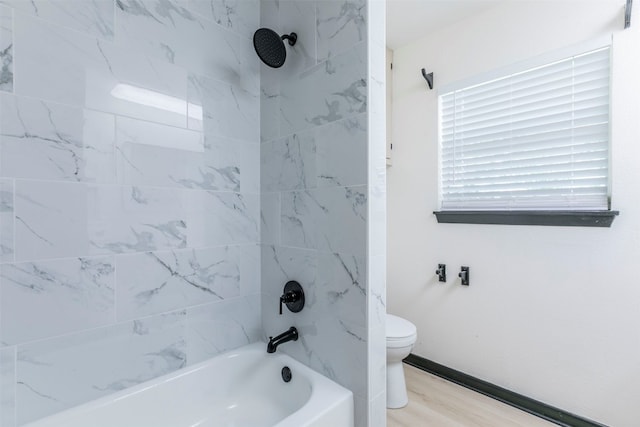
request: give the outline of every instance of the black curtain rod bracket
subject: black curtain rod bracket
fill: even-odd
[[[421,73],[422,71],[422,75],[426,81],[429,87],[429,89],[433,90],[433,72],[427,74],[425,68],[422,68]]]
[[[631,21],[632,1],[633,0],[626,0],[625,13],[625,18],[624,29],[626,29],[630,27]]]

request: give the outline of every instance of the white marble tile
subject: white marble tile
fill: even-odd
[[[118,182],[125,184],[200,189],[208,190],[259,193],[259,145],[220,137],[210,136],[205,139],[200,132],[126,118],[118,117],[116,121],[116,148]]]
[[[28,261],[37,259],[82,256],[90,253],[89,244],[89,216],[88,212],[89,188],[86,184],[24,181],[18,180],[15,185],[14,207],[15,213],[15,261]]]
[[[224,155],[221,153],[238,153],[240,167],[241,183],[240,190],[244,193],[253,193],[260,194],[261,179],[260,162],[261,149],[260,144],[240,142],[223,138],[210,138],[213,142],[207,146],[215,150],[217,146],[218,154],[213,156],[220,157]]]
[[[16,427],[16,422],[15,418],[16,402],[15,396],[16,390],[16,346],[11,347],[4,347],[0,349],[0,425],[3,427]]]
[[[13,8],[23,13],[35,16],[52,23],[77,30],[99,38],[112,39],[114,35],[114,17],[115,9],[113,0],[0,0],[0,3]]]
[[[258,243],[260,235],[260,196],[256,194],[225,193],[206,191],[193,191],[188,194],[188,217],[189,231],[188,235],[189,245],[193,247],[208,246],[220,246],[234,244]]]
[[[0,262],[11,262],[14,258],[14,232],[15,228],[14,207],[14,184],[12,180],[4,179],[0,179]]]
[[[385,1],[369,0],[367,6],[369,81],[369,100],[368,167],[368,264],[369,268],[367,277],[368,287],[368,394],[368,425],[372,427],[386,427],[386,240],[386,108],[385,101],[386,97]]]
[[[97,58],[101,63],[87,67],[85,74],[86,83],[84,89],[86,98],[85,105],[89,108],[174,126],[185,127],[188,119],[186,71],[165,62],[154,60],[130,49],[124,49],[106,42],[96,44],[100,57]],[[69,83],[63,78],[63,86]],[[79,68],[84,67],[81,62]]]
[[[367,12],[366,25],[368,30],[367,33],[367,41],[369,45],[376,45],[382,48],[382,52],[386,51],[386,0],[367,0]]]
[[[21,425],[54,413],[143,382],[186,366],[186,313],[181,311],[65,336],[23,345],[19,348],[17,358],[17,424]]]
[[[186,203],[188,196],[186,192],[178,190],[146,187],[113,187],[91,186],[88,196],[89,236],[92,253],[120,253],[149,251],[167,249],[178,249],[187,247],[187,213]]]
[[[0,91],[5,91],[9,92],[13,91],[13,30],[12,13],[10,9],[0,6]]]
[[[114,117],[108,114],[50,103],[29,98],[18,97],[10,95],[0,95],[0,139],[1,163],[0,170],[3,176],[22,178],[109,183],[115,181],[114,138]]]
[[[241,295],[250,295],[259,294],[262,288],[261,281],[261,246],[258,244],[237,245],[234,250],[239,251],[238,259],[240,260],[241,282]]]
[[[368,48],[369,74],[369,78],[384,85],[386,78],[386,53],[385,32],[374,30],[375,36],[370,34],[370,39],[375,39],[376,41],[369,40],[367,44]],[[385,18],[384,5],[382,7],[382,11],[378,10],[380,9],[379,1],[369,3],[369,9],[372,15],[378,15],[382,12],[382,21],[384,22]],[[386,99],[386,92],[383,86],[381,94],[376,95],[375,100],[382,102],[384,107]],[[380,17],[376,16],[375,19],[380,21]],[[384,29],[384,23],[382,27]]]
[[[284,285],[289,281],[294,280],[300,283],[305,293],[305,310],[295,315],[303,315],[309,307],[315,305],[315,290],[317,282],[318,266],[318,255],[316,251],[311,250],[268,245],[263,245],[261,261],[262,269],[262,293],[268,300],[267,305],[273,308],[264,311],[265,316],[278,315],[278,298],[283,292]]]
[[[317,53],[318,61],[322,61],[339,53],[346,51],[359,42],[366,40],[367,36],[366,14],[366,0],[319,0],[316,2],[317,10]]]
[[[186,194],[179,190],[142,187],[123,187],[37,181],[17,181],[16,186],[15,206],[16,218],[16,261],[26,261],[35,259],[80,256],[88,254],[135,252],[182,248],[187,244],[187,224],[185,219],[187,215]]]
[[[367,184],[367,117],[365,113],[354,117],[345,119],[317,128],[315,132],[316,150],[316,164],[317,182],[319,187],[363,185]]]
[[[367,161],[369,170],[368,179],[369,211],[369,221],[368,225],[369,231],[369,254],[374,257],[386,254],[386,223],[387,219],[386,210],[386,174],[387,170],[386,161],[386,107],[385,102],[386,96],[385,75],[385,46],[369,45],[370,79],[369,94],[370,104],[369,119],[370,127],[368,137],[368,157]]]
[[[278,245],[280,241],[280,193],[263,193],[261,196],[261,217],[260,230],[261,234],[260,243],[269,245],[272,244]]]
[[[334,379],[338,376],[344,377],[339,382],[353,390],[363,394],[366,390],[366,380],[367,366],[357,363],[349,365],[355,359],[365,360],[366,356],[366,329],[362,324],[366,307],[352,306],[351,310],[357,311],[360,315],[344,314],[345,318],[358,318],[358,324],[350,322],[341,318],[348,300],[354,302],[365,299],[354,294],[340,296],[340,301],[336,301],[335,292],[324,288],[327,284],[322,280],[324,264],[321,258],[318,262],[312,257],[311,262],[317,262],[317,280],[299,280],[305,292],[305,307],[300,313],[291,313],[284,307],[282,316],[278,314],[280,297],[285,281],[277,281],[273,291],[262,295],[263,326],[266,340],[270,336],[274,336],[284,331],[293,325],[297,327],[302,335],[307,337],[301,345],[285,346],[283,350],[305,363]],[[353,353],[353,358],[347,362],[340,360],[346,352]],[[343,371],[350,369],[354,371],[351,376],[345,376],[335,370]],[[323,347],[334,339],[333,352]],[[359,343],[356,347],[353,342],[346,345],[345,341],[353,340]],[[303,276],[309,276],[311,272],[305,271]],[[344,285],[342,289],[348,289],[350,285]],[[341,347],[345,353],[335,350]],[[334,284],[333,289],[342,287]],[[352,336],[346,337],[340,338],[344,334]]]
[[[270,28],[277,28],[279,24],[279,15],[278,11],[281,0],[260,0],[260,26]]]
[[[116,39],[120,45],[137,48],[149,54],[185,68],[195,73],[215,78],[234,85],[257,95],[259,88],[259,60],[254,51],[252,43],[244,36],[240,36],[207,19],[204,19],[179,3],[162,0],[118,0],[116,4]]]
[[[213,21],[222,26],[246,38],[251,38],[260,25],[260,0],[181,0],[186,2],[187,7],[195,13]]]
[[[260,300],[260,294],[246,296],[198,306],[187,309],[187,360],[189,365],[194,364],[215,356],[220,353],[227,351],[261,340],[262,336]]]
[[[368,332],[367,344],[368,364],[368,396],[370,397],[385,392],[386,388],[386,330],[383,323],[382,327],[369,327]]]
[[[280,81],[282,74],[279,69],[274,69],[262,64],[261,69],[260,114],[260,135],[261,141],[268,141],[280,137]]]
[[[262,322],[265,333],[265,339],[279,334],[293,325],[301,325],[312,324],[318,321],[323,313],[318,309],[323,307],[323,302],[319,296],[323,292],[317,284],[318,268],[318,252],[313,250],[264,245],[262,249]],[[287,282],[292,280],[297,281],[302,286],[305,296],[305,305],[302,311],[297,313],[291,312],[284,306],[282,315],[279,314],[279,299]]]
[[[198,114],[189,114],[189,128],[197,130],[204,130],[207,137],[212,136],[225,137],[256,143],[260,141],[260,99],[257,93],[253,93],[245,90],[240,87],[232,85],[209,78],[191,74],[189,78],[188,92],[189,96],[189,104],[199,108]]]
[[[153,148],[163,148],[175,150],[175,152],[186,151],[198,153],[203,153],[205,147],[204,138],[201,132],[194,131],[178,127],[163,125],[151,122],[138,120],[126,117],[117,117],[116,124],[116,141],[120,150],[127,145],[136,145],[147,146]]]
[[[240,246],[183,250],[167,252],[154,252],[117,256],[118,277],[117,290],[118,305],[117,310],[118,320],[132,319],[201,304],[242,296],[255,278],[253,272],[254,268],[248,266],[242,260],[247,254],[247,250]]]
[[[300,335],[298,341],[285,344],[277,350],[286,353],[340,384],[351,390],[357,395],[365,395],[367,384],[367,354],[366,329],[334,318],[326,318],[315,321],[299,322],[294,320],[292,325],[296,326]]]
[[[386,64],[385,57],[385,31],[376,31],[375,28],[384,28],[385,15],[384,2],[375,0],[367,2],[369,32],[368,36],[369,86],[368,91],[369,110],[368,159],[368,221],[367,226],[368,264],[368,328],[367,351],[369,359],[368,370],[368,426],[382,426],[386,425],[386,299],[386,143],[386,98],[385,75]]]
[[[366,217],[367,205],[366,186],[356,187],[338,187],[283,193],[281,197],[281,241],[284,245],[297,247],[308,248],[347,254],[364,255],[366,248]]]
[[[331,122],[365,112],[367,108],[367,66],[366,43],[360,43],[344,53],[335,56],[300,74],[282,82],[280,106],[281,115],[280,122],[280,131],[283,136],[311,127]]]
[[[368,406],[368,420],[366,424],[362,424],[368,427],[386,427],[387,425],[386,410],[387,412],[386,403],[386,391],[384,390],[370,399]]]
[[[369,174],[368,198],[369,202],[369,220],[368,224],[369,234],[369,239],[368,243],[370,256],[382,256],[386,255],[387,239],[386,233],[387,213],[386,169],[385,160],[381,160],[376,162],[370,161]],[[370,146],[375,142],[370,141]]]
[[[81,258],[0,265],[1,293],[1,340],[4,345],[11,345],[102,326],[112,323],[115,319],[115,263],[112,257],[99,257],[95,258]]]
[[[316,143],[313,132],[304,132],[261,144],[261,182],[262,190],[268,192],[312,188],[316,188]]]
[[[369,270],[367,276],[368,302],[367,300],[368,312],[368,324],[371,329],[384,329],[386,316],[386,255],[379,255],[373,256],[369,255],[368,261]]]
[[[298,37],[295,45],[293,47],[286,44],[287,54],[286,62],[278,72],[285,76],[291,76],[301,72],[315,65],[316,63],[316,16],[315,5],[313,1],[301,0],[281,0],[279,3],[279,26],[273,29],[281,34],[289,34],[294,31]]]
[[[26,15],[14,13],[14,40],[21,48],[14,66],[14,72],[21,76],[13,87],[16,94],[143,119],[176,126],[186,126],[187,120],[186,89],[187,83],[185,70],[162,61],[153,60],[133,49],[115,45],[110,42],[96,39],[65,28],[55,26]]]
[[[359,395],[354,395],[354,427],[369,427],[368,422],[368,412],[369,406],[368,401],[365,396]]]
[[[122,117],[117,117],[116,124],[117,174],[119,183],[133,185],[147,185],[167,187],[178,187],[240,191],[239,166],[222,161],[205,150],[204,137],[200,132]]]
[[[332,317],[348,323],[362,327],[367,326],[367,290],[365,257],[332,253],[320,253],[318,256],[317,293],[318,302],[317,315],[321,317]]]
[[[329,209],[323,206],[321,202],[317,200],[317,192],[305,191],[295,191],[297,192],[283,193],[281,196],[281,243],[288,246],[292,246],[302,248],[317,249],[322,247],[320,225],[318,219],[324,216],[328,215]]]

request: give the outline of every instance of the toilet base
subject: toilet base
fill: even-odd
[[[402,361],[395,362],[387,363],[387,390],[386,394],[387,400],[387,408],[392,409],[398,409],[408,405],[408,398]]]

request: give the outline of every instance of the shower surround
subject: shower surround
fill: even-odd
[[[262,0],[261,26],[271,28],[280,34],[297,33],[296,45],[288,48],[287,60],[282,68],[272,69],[263,65],[261,75],[261,164],[262,317],[266,338],[295,326],[299,333],[299,341],[283,344],[280,349],[351,390],[355,394],[356,426],[385,426],[385,368],[386,343],[384,326],[385,312],[385,191],[384,112],[384,2],[359,0],[342,1]],[[287,280],[299,280],[305,291],[305,307],[303,312],[278,314],[278,301]],[[376,37],[369,29],[378,29]]]
[[[0,427],[15,427],[131,386],[297,326],[302,340],[278,348],[354,391],[356,398],[356,426],[384,424],[384,221],[384,142],[377,139],[381,114],[375,99],[384,99],[384,81],[375,79],[383,49],[368,34],[369,25],[384,29],[383,1],[140,0],[96,0],[77,2],[62,0],[0,0]],[[260,25],[298,33],[298,41],[280,72],[262,69],[250,39]],[[304,312],[277,316],[279,291],[289,276],[301,281],[309,297]]]
[[[243,0],[237,10],[211,9],[199,1],[94,0],[90,1],[1,0],[0,5],[0,51],[3,57],[0,84],[0,240],[2,246],[0,272],[0,319],[1,427],[13,427],[159,376],[261,338],[259,256],[259,69],[248,30],[259,25],[259,3]]]

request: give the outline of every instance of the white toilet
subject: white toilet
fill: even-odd
[[[416,326],[407,320],[387,313],[386,320],[387,373],[387,408],[394,409],[403,407],[407,405],[408,399],[402,362],[410,353],[417,337]]]

